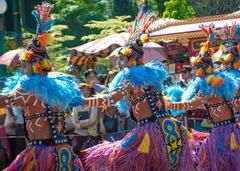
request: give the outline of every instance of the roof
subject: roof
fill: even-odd
[[[149,31],[151,36],[159,39],[163,39],[165,40],[170,39],[174,40],[183,38],[187,38],[204,37],[204,36],[199,27],[202,24],[207,25],[211,23],[215,24],[216,28],[220,28],[227,24],[231,26],[234,21],[239,21],[240,14],[240,10],[236,12],[231,14],[224,15],[220,15],[204,17],[194,18],[186,20],[171,20],[167,22],[162,22],[162,19],[156,21],[150,26]]]
[[[75,56],[100,56],[105,57],[109,55],[113,50],[121,46],[124,46],[129,37],[129,33],[125,32],[121,32],[123,33],[116,33],[103,38],[92,41],[77,47],[73,48],[71,54]]]

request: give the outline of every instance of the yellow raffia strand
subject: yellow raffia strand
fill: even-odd
[[[182,127],[185,131],[186,134],[189,140],[190,139],[191,140],[192,139],[192,135],[183,124]]]
[[[238,144],[236,140],[235,134],[233,131],[231,134],[230,147],[232,151],[233,149],[233,151],[239,148],[238,145]]]
[[[139,152],[145,153],[149,153],[150,145],[150,138],[148,133],[145,133],[143,140],[138,149]]]
[[[34,164],[35,164],[35,160],[32,160],[30,163],[30,165],[29,163],[26,169],[26,171],[30,171],[33,170]]]

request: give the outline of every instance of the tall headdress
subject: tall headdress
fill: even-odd
[[[213,23],[208,26],[204,25],[201,25],[200,28],[203,32],[207,38],[207,41],[201,44],[202,47],[201,48],[198,56],[196,57],[192,57],[191,60],[192,65],[196,67],[197,68],[196,75],[199,77],[203,77],[207,74],[211,74],[215,73],[215,71],[213,67],[212,57],[214,56],[214,49],[212,48],[211,47],[214,40],[215,42],[217,33],[215,29],[215,25]]]
[[[235,69],[239,69],[240,67],[240,24],[235,22],[234,22],[231,27],[225,26],[219,31],[219,35],[221,39],[222,51],[222,57],[218,60],[221,60],[223,66],[228,63],[231,63],[232,65],[231,67]]]
[[[128,66],[130,67],[135,65],[135,61],[136,63],[136,65],[144,65],[143,56],[143,44],[149,42],[149,35],[147,34],[147,30],[151,23],[155,21],[157,17],[157,14],[154,12],[152,12],[145,7],[143,7],[138,15],[135,20],[133,25],[129,27],[129,29],[130,37],[125,46],[118,49],[116,56],[119,56],[117,57],[123,56],[127,58],[128,60]]]
[[[203,25],[199,26],[207,38],[207,41],[203,43],[198,56],[191,59],[191,63],[197,68],[196,73],[197,76],[201,78],[205,77],[207,83],[213,87],[217,87],[223,83],[224,81],[223,77],[213,74],[217,73],[213,65],[214,49],[211,47],[214,40],[215,41],[217,38],[217,33],[215,27],[215,26],[212,22],[209,26]]]
[[[50,14],[52,7],[50,4],[44,2],[43,1],[41,5],[37,5],[33,11],[32,12],[35,18],[37,23],[37,27],[36,36],[32,39],[31,40],[26,48],[24,53],[21,55],[20,60],[22,62],[27,62],[32,64],[33,72],[36,74],[40,73],[43,71],[51,71],[52,67],[52,63],[49,58],[46,48],[47,43],[48,44],[50,37],[49,31],[53,23],[54,19],[50,18]]]

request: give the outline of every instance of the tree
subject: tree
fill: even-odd
[[[91,34],[87,36],[83,36],[81,39],[84,41],[90,41],[104,37],[105,37],[112,34],[121,32],[126,31],[127,31],[128,27],[130,23],[127,21],[126,20],[132,17],[128,16],[119,16],[114,18],[113,18],[103,21],[94,21],[96,20],[91,21],[87,24],[85,24],[85,27],[96,30],[100,31],[100,33],[98,34]]]
[[[199,16],[204,16],[219,15],[231,13],[236,11],[239,10],[240,6],[240,1],[238,0],[230,0],[232,1],[226,0],[192,0],[188,0],[188,3],[193,7],[196,12],[196,16],[201,17]]]
[[[150,9],[159,13],[159,16],[162,16],[165,9],[164,4],[167,0],[146,0],[146,4]]]
[[[113,17],[118,16],[129,15],[133,18],[135,18],[135,15],[136,17],[138,11],[137,2],[136,0],[113,0],[112,7],[112,15]]]
[[[184,19],[190,18],[194,16],[195,14],[195,12],[193,8],[189,5],[188,6],[187,0],[171,0],[164,3],[165,8],[166,8],[163,14],[163,17],[167,18]]]
[[[70,47],[76,46],[84,42],[80,40],[80,38],[85,35],[96,33],[96,30],[90,29],[83,26],[92,20],[102,20],[106,19],[105,14],[107,6],[107,2],[104,0],[98,0],[100,1],[94,0],[52,0],[55,4],[53,11],[53,15],[56,19],[55,25],[56,24],[63,24],[68,26],[69,28],[68,30],[64,30],[64,34],[72,35],[76,37],[77,38],[73,41],[69,42],[64,42],[64,45]]]

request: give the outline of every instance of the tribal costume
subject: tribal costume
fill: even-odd
[[[216,34],[213,23],[210,25],[201,27],[209,39],[203,46],[199,56],[192,59],[192,63],[197,69],[196,73],[198,77],[191,85],[192,92],[187,93],[191,96],[195,95],[190,101],[177,103],[171,102],[170,103],[166,102],[166,106],[172,109],[179,110],[192,110],[200,106],[204,106],[207,110],[214,125],[214,127],[208,138],[203,143],[198,153],[198,169],[204,171],[208,170],[215,171],[232,170],[237,171],[240,167],[239,158],[240,160],[240,130],[236,123],[235,114],[234,105],[239,106],[239,98],[236,98],[239,86],[237,81],[234,76],[220,71],[218,73],[213,67],[212,57],[214,53],[212,48],[210,48],[212,41],[216,38]]]
[[[156,14],[149,11],[145,11],[139,15],[130,31],[131,36],[127,44],[118,50],[117,55],[128,59],[128,67],[119,72],[109,85],[108,94],[98,96],[93,98],[85,99],[85,104],[92,106],[99,106],[106,107],[117,102],[118,111],[124,112],[130,105],[134,115],[138,122],[138,126],[125,136],[122,140],[114,142],[105,142],[94,147],[84,150],[86,167],[90,170],[114,170],[118,171],[135,170],[139,171],[162,170],[193,170],[193,161],[186,130],[182,124],[171,118],[167,110],[158,108],[163,102],[162,92],[163,88],[162,81],[167,78],[167,73],[163,66],[155,61],[144,65],[143,60],[143,44],[148,42],[149,38],[147,34],[147,28],[156,18]],[[137,66],[133,66],[136,61]]]
[[[36,6],[32,13],[36,18],[38,25],[36,37],[32,39],[20,59],[22,63],[22,70],[25,75],[21,76],[17,84],[9,94],[0,96],[0,107],[7,107],[22,106],[24,109],[24,118],[28,141],[28,147],[16,157],[16,159],[5,169],[6,171],[19,170],[32,170],[36,171],[49,170],[83,170],[80,159],[73,153],[71,147],[65,134],[65,128],[64,111],[70,106],[78,105],[82,103],[81,93],[71,77],[63,74],[47,74],[52,68],[52,64],[49,58],[45,47],[48,42],[49,30],[53,22],[53,19],[49,17],[51,6],[43,2],[41,6],[40,5]]]

